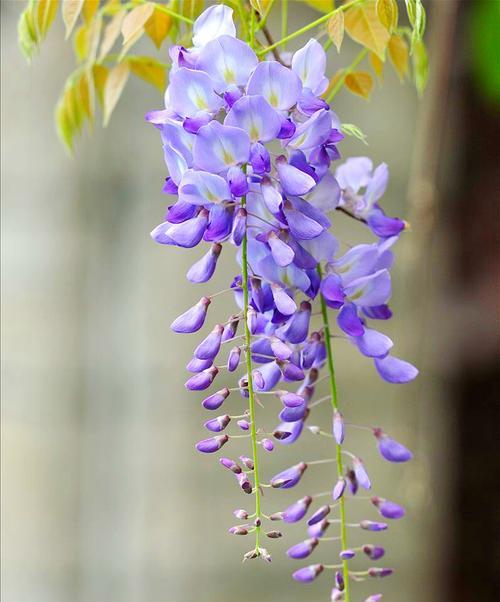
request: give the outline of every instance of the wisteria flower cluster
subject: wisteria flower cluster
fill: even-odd
[[[308,559],[323,540],[339,540],[338,562],[309,564],[293,572],[294,580],[309,583],[325,570],[332,571],[331,600],[349,600],[350,581],[389,575],[393,570],[375,565],[363,571],[351,571],[349,561],[359,553],[374,562],[383,557],[384,549],[373,542],[350,546],[347,531],[375,532],[387,529],[387,523],[367,518],[358,523],[347,523],[346,501],[360,489],[371,490],[371,482],[362,461],[344,447],[346,425],[340,410],[334,372],[330,310],[334,310],[339,333],[372,361],[380,377],[390,383],[407,383],[417,376],[416,368],[392,354],[393,341],[373,325],[392,317],[388,304],[391,294],[392,248],[407,225],[402,220],[387,216],[379,204],[388,183],[388,168],[384,163],[376,167],[365,157],[351,158],[336,167],[340,156],[337,146],[343,138],[339,119],[322,97],[328,85],[325,50],[314,38],[292,55],[290,62],[269,57],[260,62],[251,45],[237,38],[230,7],[219,5],[208,8],[194,23],[192,47],[175,46],[170,49],[171,67],[164,110],[150,112],[146,118],[160,130],[168,173],[163,192],[176,196],[163,221],[151,234],[157,243],[190,248],[206,242],[202,257],[187,271],[188,281],[205,284],[214,274],[223,246],[236,247],[240,271],[228,285],[235,297],[235,312],[224,323],[213,326],[196,347],[186,369],[191,373],[185,385],[191,391],[208,391],[201,404],[216,415],[203,424],[208,433],[195,446],[200,453],[228,452],[234,439],[248,439],[250,456],[220,457],[220,464],[230,472],[243,492],[254,497],[255,511],[237,509],[234,514],[240,522],[229,530],[233,535],[255,534],[256,544],[244,557],[272,559],[262,540],[264,535],[271,539],[283,536],[268,521],[299,522],[313,509],[307,520],[307,539],[287,549],[290,559]],[[288,489],[296,486],[309,465],[335,462],[339,476],[327,494],[306,495],[281,512],[266,515],[262,508],[262,488]],[[263,482],[262,450],[271,453],[277,444],[293,445],[305,430],[332,438],[334,457],[307,462],[300,461]],[[354,246],[344,253],[331,230],[333,222],[344,214],[364,224],[371,241]],[[171,324],[176,333],[194,333],[203,328],[214,296],[204,296]],[[407,462],[412,453],[379,429],[370,429],[382,457],[390,462]],[[262,395],[274,396],[281,402],[277,426],[269,431],[257,425],[256,405]],[[375,496],[366,498],[384,520],[401,519],[405,510],[393,501]],[[313,406],[325,400],[332,404],[332,426],[326,429],[308,424]],[[232,415],[221,409],[230,395],[242,396],[248,406],[240,415]],[[209,391],[222,369],[238,375],[234,386]],[[324,369],[331,390],[327,398],[314,399],[316,386]],[[313,327],[316,305],[322,319],[319,327]],[[330,497],[329,502],[312,509],[320,496]],[[368,601],[380,600],[381,595],[374,593]]]

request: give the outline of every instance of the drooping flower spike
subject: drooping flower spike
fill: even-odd
[[[364,573],[351,573],[348,562],[361,551],[372,561],[383,556],[383,549],[369,542],[353,547],[347,540],[347,529],[372,532],[386,529],[388,524],[366,518],[357,523],[346,523],[345,500],[356,495],[359,487],[369,490],[373,487],[364,463],[345,448],[347,424],[339,408],[333,372],[329,310],[334,310],[341,335],[374,362],[378,374],[389,383],[405,383],[416,377],[416,368],[392,355],[393,341],[373,327],[372,321],[390,319],[392,247],[405,227],[404,221],[385,216],[380,204],[389,176],[385,163],[374,169],[368,158],[352,158],[334,169],[340,155],[336,145],[343,140],[339,118],[322,97],[327,87],[325,51],[314,38],[293,54],[290,67],[267,56],[260,62],[253,46],[237,38],[231,8],[220,3],[205,10],[194,23],[192,47],[172,47],[170,79],[165,95],[165,109],[149,113],[147,119],[160,131],[167,172],[164,193],[175,196],[161,224],[152,231],[152,238],[160,244],[189,248],[203,246],[200,256],[186,274],[189,282],[207,283],[215,273],[224,246],[234,247],[239,268],[226,289],[234,294],[235,310],[225,323],[213,324],[201,335],[188,362],[187,390],[205,392],[201,404],[213,415],[204,422],[205,433],[195,445],[202,454],[228,453],[219,460],[234,485],[253,498],[256,510],[237,509],[233,514],[245,523],[232,526],[228,532],[240,536],[255,535],[255,545],[243,558],[272,560],[261,539],[282,537],[281,531],[266,528],[266,521],[282,520],[284,524],[301,521],[315,504],[307,521],[309,537],[288,549],[290,559],[305,559],[319,548],[337,561],[335,565],[317,563],[295,570],[293,579],[308,584],[324,571],[335,570],[335,585],[330,599],[348,601],[351,578],[387,576],[389,569],[368,568]],[[334,413],[327,429],[315,428],[318,434],[333,438],[335,458],[308,462],[301,459],[264,481],[264,455],[259,451],[272,452],[277,444],[292,445],[301,437],[317,403],[315,390],[326,365]],[[301,486],[306,468],[333,460],[337,463],[336,483],[327,482],[332,502],[316,504],[316,496],[305,495],[282,511],[269,515],[263,512],[262,488],[287,489]],[[343,212],[366,224],[369,241],[342,253],[331,229]],[[207,321],[214,296],[205,296],[171,323],[175,333],[193,333],[201,330]],[[373,430],[381,456],[391,462],[410,460],[411,452],[379,430]],[[402,518],[405,509],[393,502],[373,495],[368,507],[388,519]],[[257,407],[264,399],[276,404],[277,426],[273,429],[257,423]],[[235,375],[235,387],[218,386],[221,372]],[[322,324],[314,323],[315,307],[322,313]],[[337,550],[328,549],[327,541],[336,542]],[[344,469],[343,456],[350,458]]]

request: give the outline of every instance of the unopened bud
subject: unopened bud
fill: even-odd
[[[272,539],[276,539],[281,538],[283,534],[279,531],[277,530],[273,530],[266,533],[266,536]]]

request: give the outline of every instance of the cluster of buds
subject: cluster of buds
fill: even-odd
[[[390,318],[392,247],[405,227],[403,220],[386,216],[379,203],[387,185],[388,171],[384,163],[375,168],[367,157],[351,158],[333,170],[332,165],[341,157],[336,146],[343,138],[339,119],[322,97],[327,87],[325,50],[314,38],[287,60],[259,60],[251,45],[237,38],[231,8],[218,4],[207,9],[194,23],[192,47],[172,46],[170,80],[165,95],[165,109],[149,113],[147,119],[160,131],[168,174],[163,191],[178,198],[168,207],[164,222],[151,232],[155,242],[189,248],[207,242],[208,249],[186,274],[191,283],[205,283],[213,276],[224,245],[234,246],[241,270],[228,285],[238,309],[222,324],[216,324],[194,350],[186,369],[192,374],[185,384],[190,391],[205,391],[214,384],[221,369],[238,375],[234,388],[222,387],[201,400],[205,410],[218,412],[231,394],[241,397],[247,405],[237,416],[226,412],[204,422],[209,435],[195,444],[198,451],[209,455],[240,438],[251,442],[251,457],[220,458],[220,464],[230,472],[243,492],[255,497],[255,512],[237,509],[234,516],[246,522],[231,527],[232,535],[256,534],[256,545],[244,558],[272,559],[260,542],[263,534],[276,539],[283,534],[275,529],[264,531],[263,521],[280,519],[289,523],[303,519],[314,499],[307,495],[284,511],[267,517],[261,509],[262,486],[288,490],[298,484],[310,463],[299,462],[263,483],[258,450],[273,451],[276,443],[288,445],[298,441],[311,414],[318,376],[331,359],[330,332],[326,324],[313,328],[313,304],[337,311],[337,323],[343,336],[373,362],[382,379],[392,383],[408,382],[418,374],[414,366],[390,354],[394,343],[368,323]],[[354,496],[360,486],[368,490],[372,485],[361,461],[352,455],[352,464],[334,486],[332,504],[319,507],[308,520],[309,539],[288,549],[290,558],[307,558],[318,545],[331,522],[346,528],[345,518],[327,518],[349,493]],[[331,228],[333,215],[346,214],[366,225],[375,241],[353,247],[343,255]],[[171,324],[175,333],[195,333],[203,328],[213,296],[204,296]],[[256,424],[256,403],[262,395],[275,395],[281,403],[278,426],[270,434]],[[336,568],[333,600],[342,600],[350,578],[363,578],[364,574],[348,572],[346,563],[359,549],[341,549],[341,570]],[[379,430],[374,430],[382,456],[391,461],[407,461],[410,453]],[[374,496],[372,503],[385,518],[399,518],[405,511],[391,502]],[[297,570],[293,575],[297,581],[310,582],[330,565],[316,564]],[[343,451],[344,422],[335,404],[332,436]],[[372,561],[381,557],[383,549],[367,543],[360,548]],[[385,529],[386,524],[365,520],[355,526],[370,531]],[[369,568],[366,576],[385,576],[390,570]]]

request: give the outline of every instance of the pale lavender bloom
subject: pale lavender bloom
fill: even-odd
[[[208,225],[208,221],[209,211],[202,209],[197,216],[182,223],[174,224],[165,222],[156,227],[151,233],[151,237],[157,242],[161,244],[165,244],[174,245],[185,248],[191,248],[197,245],[202,239]]]
[[[304,517],[307,512],[309,507],[312,502],[312,498],[310,496],[306,496],[302,498],[288,507],[282,514],[284,521],[288,523],[294,523],[300,521]]]
[[[230,438],[226,435],[218,435],[198,442],[196,445],[196,449],[203,453],[213,453],[219,450]]]
[[[391,293],[391,282],[390,275],[387,269],[383,269],[369,275],[357,279],[351,282],[344,289],[346,297],[358,306],[378,306],[386,303],[390,297]]]
[[[302,82],[304,88],[309,88],[315,95],[320,96],[326,89],[328,85],[328,80],[325,76],[326,62],[326,55],[324,50],[320,43],[314,39],[310,39],[305,46],[294,53],[292,60],[292,70],[298,75]]]
[[[365,328],[363,334],[354,338],[354,342],[362,354],[368,357],[381,358],[385,357],[393,346],[392,340],[387,336],[373,329]]]
[[[378,448],[383,458],[391,462],[401,463],[402,462],[406,462],[412,459],[413,455],[405,446],[388,436],[380,429],[374,429],[374,434],[378,441]]]
[[[189,168],[183,175],[179,188],[179,200],[185,202],[196,205],[209,205],[212,203],[220,203],[224,201],[232,199],[228,184],[225,179],[218,175],[202,171],[196,171]]]
[[[208,42],[200,52],[198,57],[197,68],[208,74],[211,78],[215,85],[215,90],[222,93],[232,86],[245,86],[251,73],[258,64],[258,59],[254,52],[246,43],[231,36],[223,35],[212,41]]]
[[[280,330],[281,335],[288,341],[294,344],[301,343],[306,340],[308,334],[311,312],[311,304],[308,302],[302,302],[298,310],[287,323],[285,328]]]
[[[203,47],[209,42],[223,35],[236,37],[236,29],[233,20],[233,10],[229,7],[223,4],[211,6],[201,13],[193,25],[193,44],[197,47]]]
[[[250,428],[250,424],[247,420],[241,419],[237,421],[237,424],[240,429],[244,431],[248,431]]]
[[[297,126],[296,130],[294,134],[286,144],[291,148],[305,150],[317,147],[325,143],[329,137],[331,129],[331,116],[329,110],[321,109],[312,115],[309,119]]]
[[[230,392],[228,388],[225,388],[209,396],[203,400],[202,404],[205,409],[210,410],[215,410],[219,408],[223,403],[228,396],[229,396]]]
[[[278,114],[272,107],[264,97],[257,95],[252,96],[244,96],[234,103],[224,121],[225,125],[241,128],[247,132],[252,142],[268,142],[273,139],[276,138],[281,128],[281,120]]]
[[[218,259],[222,249],[221,245],[215,242],[210,248],[208,252],[199,260],[194,264],[191,267],[187,273],[187,279],[192,282],[197,283],[202,283],[207,282],[211,278],[215,271]]]
[[[289,557],[293,559],[303,559],[309,556],[313,551],[320,541],[316,538],[310,538],[290,547],[286,552]]]
[[[282,187],[286,194],[293,196],[307,194],[317,184],[313,177],[288,163],[285,156],[277,157],[276,166]]]
[[[192,117],[196,115],[201,111],[215,113],[221,108],[223,101],[214,91],[215,82],[210,77],[207,73],[181,67],[170,75],[170,82],[166,92],[166,100],[165,105],[183,117]]]
[[[240,487],[245,493],[250,494],[252,493],[253,487],[246,474],[242,472],[235,475],[237,480]]]
[[[295,72],[285,67],[276,61],[265,61],[258,64],[250,78],[247,88],[247,93],[251,95],[259,94],[264,97],[271,106],[277,110],[284,111],[289,109],[297,103],[302,86],[301,81]]]
[[[203,170],[217,174],[217,173],[226,172],[230,167],[243,164],[248,161],[250,150],[250,140],[248,135],[243,129],[223,125],[216,121],[213,121],[200,129],[196,137],[193,149],[193,160],[196,167]]]
[[[190,333],[198,331],[203,326],[207,313],[208,306],[210,305],[211,301],[208,297],[202,297],[198,303],[173,321],[171,328],[174,332],[181,333]]]
[[[316,564],[301,568],[294,572],[292,576],[294,580],[304,583],[309,583],[313,581],[324,569],[323,564]]]
[[[375,358],[375,366],[380,376],[388,382],[396,384],[402,384],[407,383],[415,379],[418,374],[418,369],[410,363],[390,355],[383,358]]]

